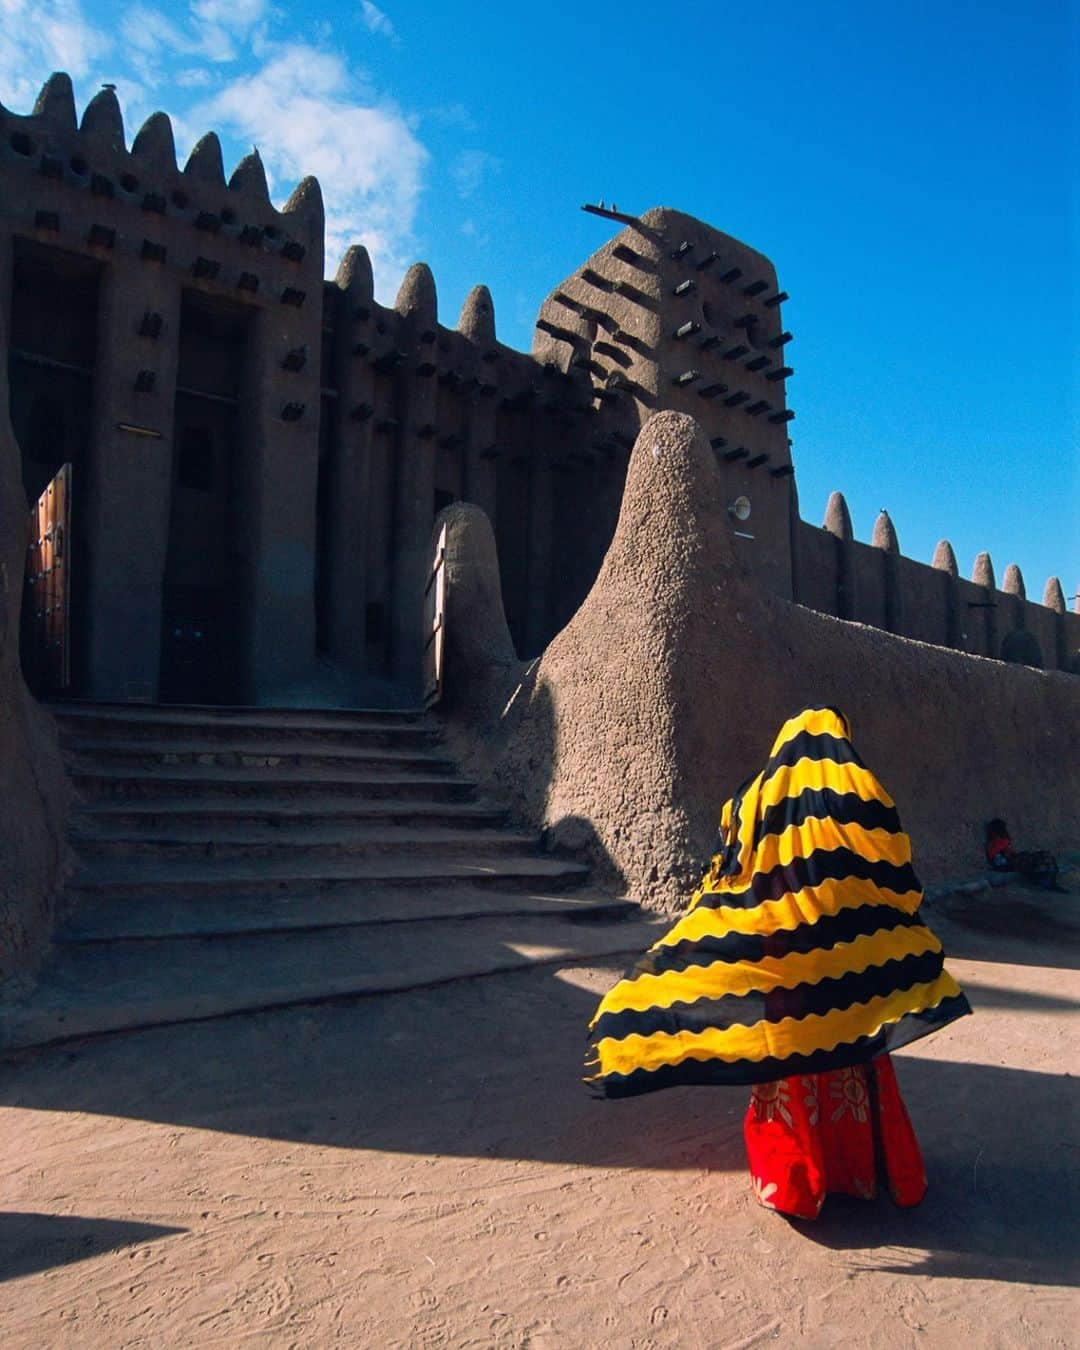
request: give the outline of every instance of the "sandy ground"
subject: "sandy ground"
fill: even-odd
[[[1,1067],[0,1318],[5,1347],[272,1346],[746,1347],[759,1345],[1012,1347],[1073,1346],[1080,1340],[1077,1251],[1077,943],[1053,922],[1058,900],[1076,914],[1077,898],[997,894],[972,900],[960,923],[935,920],[978,1013],[895,1057],[904,1092],[924,1149],[932,1189],[919,1210],[831,1198],[817,1224],[792,1223],[752,1203],[740,1137],[746,1089],[680,1089],[617,1104],[593,1101],[578,1082],[585,1021],[618,967],[572,966],[465,981],[425,991],[149,1031],[32,1053]]]

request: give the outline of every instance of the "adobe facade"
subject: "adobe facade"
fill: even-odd
[[[719,807],[760,768],[779,728],[795,709],[838,706],[849,719],[860,757],[886,780],[912,844],[916,873],[924,883],[971,874],[982,861],[987,818],[1004,815],[1014,835],[1067,856],[1080,836],[1080,680],[1062,672],[1039,670],[911,641],[875,626],[842,621],[779,596],[741,562],[738,540],[715,505],[724,474],[696,418],[665,410],[648,420],[632,450],[616,531],[584,604],[535,661],[519,660],[505,623],[495,539],[484,513],[464,502],[443,510],[436,525],[445,532],[447,613],[444,690],[439,716],[458,762],[518,819],[543,830],[547,848],[586,857],[614,889],[661,909],[682,909],[714,848]],[[774,881],[799,887],[797,871],[778,864]]]
[[[479,504],[494,524],[508,625],[519,655],[536,656],[567,623],[591,588],[616,527],[630,451],[643,422],[660,409],[693,414],[719,467],[718,514],[743,495],[753,508],[736,541],[740,559],[776,597],[937,645],[1052,669],[1076,669],[1080,616],[1068,613],[1055,578],[1036,605],[1013,567],[998,584],[986,554],[966,581],[944,540],[929,566],[905,558],[884,513],[869,545],[855,541],[844,499],[834,495],[822,529],[800,519],[790,447],[784,295],[767,258],[700,222],[667,208],[615,219],[622,229],[542,303],[530,354],[499,343],[490,293],[475,287],[453,329],[439,322],[434,278],[423,263],[410,268],[392,308],[376,303],[366,251],[350,248],[333,281],[325,281],[323,204],[317,182],[304,179],[280,212],[272,206],[258,155],[245,157],[227,180],[217,137],[206,135],[179,169],[168,117],[155,113],[127,146],[119,105],[106,88],[77,116],[69,78],[52,76],[29,117],[0,109],[0,304],[9,338],[10,408],[29,503],[64,463],[72,464],[72,693],[104,699],[240,703],[416,699],[422,641],[420,610],[434,515],[453,500]]]

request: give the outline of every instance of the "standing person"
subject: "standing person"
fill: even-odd
[[[853,749],[848,719],[835,708],[810,708],[783,724],[765,767],[722,808],[719,848],[684,916],[603,999],[590,1026],[590,1085],[612,1099],[684,1084],[746,1084],[754,1086],[744,1128],[754,1193],[764,1206],[805,1218],[816,1218],[829,1190],[872,1198],[882,1177],[898,1205],[918,1204],[927,1186],[918,1146],[887,1054],[971,1011],[966,998],[944,968],[941,944],[916,916],[923,895],[894,803]]]

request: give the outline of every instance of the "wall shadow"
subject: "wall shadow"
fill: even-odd
[[[1011,988],[965,977],[962,981],[964,991],[975,1010],[986,1008],[1011,1009],[1018,1012],[1039,1013],[1053,1012],[1064,1013],[1076,1013],[1080,1008],[1080,999],[1064,996]]]
[[[559,752],[558,718],[549,685],[541,680],[541,657],[522,662],[515,653],[499,599],[494,550],[486,560],[488,585],[478,605],[466,587],[449,587],[445,685],[442,705],[437,709],[444,738],[456,761],[478,782],[484,794],[506,808],[513,823],[523,829],[540,829],[543,850],[554,856],[584,862],[592,868],[591,882],[612,893],[626,894],[627,880],[590,818],[570,812],[551,820],[549,799]],[[475,634],[481,633],[480,642],[474,647]],[[498,653],[498,662],[490,660],[493,651]]]
[[[586,863],[591,867],[590,882],[591,889],[601,888],[619,896],[628,896],[627,880],[603,842],[591,820],[583,816],[568,813],[541,829],[541,845],[545,853],[555,858]]]
[[[947,957],[1034,966],[1050,966],[1070,970],[1080,969],[1080,910],[1076,895],[1030,889],[1013,884],[971,894],[954,894],[925,902],[926,921],[943,943]]]
[[[834,1250],[864,1250],[862,1267],[905,1275],[994,1280],[1045,1285],[1073,1285],[1080,1276],[1074,1221],[1080,1196],[1074,1160],[1075,1126],[1080,1099],[1077,1081],[1070,1076],[900,1057],[895,1061],[903,1077],[903,1091],[921,1141],[930,1185],[925,1201],[915,1210],[897,1210],[886,1197],[868,1205],[831,1196],[818,1224],[792,1223],[807,1239]]]
[[[685,1089],[613,1105],[594,1099],[583,1082],[587,1024],[601,995],[631,962],[637,951],[574,966],[575,937],[598,925],[545,923],[534,931],[537,939],[569,950],[563,979],[550,967],[406,991],[158,1028],[23,1053],[8,1065],[0,1081],[0,1106],[110,1114],[161,1122],[182,1121],[221,1131],[342,1147],[411,1153],[512,1158],[596,1166],[681,1168],[705,1165],[726,1169],[743,1166],[740,1124],[745,1092],[726,1094],[719,1118],[731,1107],[732,1131],[716,1133],[717,1100]],[[572,984],[570,979],[589,979],[597,992]],[[403,945],[417,941],[403,930]]]
[[[745,1088],[679,1089],[614,1103],[594,1100],[580,1081],[585,1028],[599,993],[615,978],[618,962],[609,961],[464,982],[405,993],[160,1029],[35,1053],[10,1066],[0,1090],[0,1102],[25,1109],[78,1111],[349,1149],[565,1164],[593,1168],[742,1171],[746,1167],[740,1127],[749,1092]],[[857,1206],[832,1197],[816,1225],[796,1225],[808,1240],[837,1249],[868,1248],[867,1262],[890,1272],[1059,1284],[1076,1271],[1072,1239],[1077,1197],[1069,1140],[1080,1104],[1076,1081],[1067,1075],[900,1056],[896,1061],[926,1160],[931,1192],[918,1211],[895,1211],[885,1202]]]
[[[135,1222],[70,1215],[59,1216],[28,1212],[0,1212],[0,1281],[13,1279],[98,1256],[105,1252],[186,1232],[183,1228]]]

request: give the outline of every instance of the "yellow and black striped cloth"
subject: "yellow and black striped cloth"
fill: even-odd
[[[765,767],[722,809],[720,849],[683,917],[604,998],[590,1026],[589,1082],[601,1095],[618,1098],[685,1084],[750,1084],[851,1066],[904,1045],[971,1011],[964,994],[944,969],[941,944],[916,916],[923,895],[894,803],[852,748],[848,720],[834,708],[807,709],[783,725]]]

